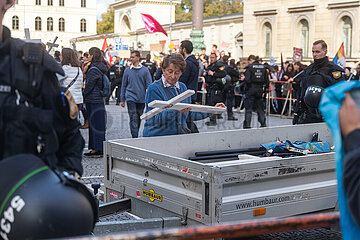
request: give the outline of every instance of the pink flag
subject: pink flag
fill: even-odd
[[[168,36],[166,32],[160,23],[154,18],[150,15],[141,13],[142,19],[145,25],[146,30],[150,33],[157,32],[161,32]]]
[[[107,43],[107,37],[105,34],[105,38],[103,43],[102,50],[104,53],[104,57],[107,62],[111,65],[112,63],[112,56],[111,56],[109,47]]]

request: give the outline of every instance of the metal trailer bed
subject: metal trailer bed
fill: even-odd
[[[256,147],[263,143],[279,140],[302,141],[310,141],[314,132],[318,132],[319,139],[333,144],[330,129],[324,124],[310,124],[306,125],[287,126],[244,130],[235,130],[185,135],[117,140],[105,142],[105,173],[104,177],[105,195],[105,202],[112,202],[126,197],[131,200],[131,213],[142,218],[170,219],[171,226],[177,226],[181,223],[174,224],[174,219],[181,219],[182,225],[209,224],[265,218],[276,218],[334,209],[337,202],[334,153],[314,154],[284,158],[273,157],[269,158],[247,157],[242,156],[241,160],[210,163],[204,163],[187,160],[188,156],[194,156],[194,152]]]

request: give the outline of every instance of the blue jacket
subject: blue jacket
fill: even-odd
[[[176,120],[176,116],[178,117],[179,121],[182,126],[187,127],[186,120],[188,118],[192,121],[201,120],[211,115],[207,113],[194,112],[190,112],[182,114],[176,110],[166,109],[160,113],[146,120],[144,127],[143,134],[144,137],[160,136],[169,135],[178,135],[178,126]],[[154,108],[149,107],[148,104],[154,100],[158,100],[165,101],[169,100],[167,95],[164,89],[162,80],[161,79],[149,85],[146,95],[145,99],[146,107],[146,113]],[[177,95],[174,88],[168,88],[171,98],[175,97]],[[179,82],[180,88],[180,93],[186,92],[187,88],[183,83]],[[190,97],[182,101],[184,103],[190,103]]]
[[[186,69],[182,74],[179,79],[179,82],[183,82],[186,86],[187,88],[195,91],[195,94],[191,96],[192,103],[196,101],[196,93],[198,88],[199,68],[199,64],[194,55],[190,55],[185,59],[186,63]]]
[[[83,93],[85,103],[104,103],[104,99],[100,92],[103,87],[103,85],[102,78],[104,73],[108,72],[107,71],[107,68],[105,64],[101,62],[95,62],[90,65],[86,73],[86,80],[85,87]],[[101,74],[98,70],[94,69],[90,69],[94,66],[97,67],[103,74]]]
[[[148,69],[144,66],[140,67],[142,68],[129,68],[131,67],[126,68],[123,77],[120,98],[121,102],[130,101],[132,101],[136,103],[144,103],[145,101],[145,96],[146,90],[148,87],[152,82],[152,78],[150,73]]]

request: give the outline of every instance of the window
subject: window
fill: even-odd
[[[12,29],[15,30],[19,30],[19,17],[17,16],[13,16],[12,19]]]
[[[86,0],[81,0],[81,7],[85,8],[86,6]]]
[[[40,17],[36,17],[35,20],[35,30],[37,31],[41,31],[41,24],[42,26],[41,22],[42,24],[41,19]]]
[[[59,0],[59,6],[64,6],[64,0]]]
[[[86,32],[86,20],[85,19],[81,19],[80,24],[80,31],[82,32]]]
[[[64,32],[65,30],[65,22],[64,18],[60,18],[59,21],[59,30],[60,32]]]
[[[36,4],[35,2],[36,5],[41,5],[41,0],[36,0]]]
[[[53,0],[48,0],[48,6],[53,6]]]
[[[307,20],[304,19],[300,21],[300,45],[303,50],[303,55],[304,57],[308,57],[309,47],[309,25]]]
[[[271,55],[272,49],[272,29],[271,24],[267,22],[267,23],[264,24],[264,29],[265,45],[265,57],[270,57]]]
[[[47,20],[47,31],[53,31],[53,18],[49,17]]]
[[[345,52],[345,56],[346,58],[350,58],[351,57],[352,43],[352,21],[350,17],[346,16],[342,18],[342,23],[343,27],[342,28],[343,36],[344,48]]]

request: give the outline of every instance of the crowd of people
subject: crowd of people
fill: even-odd
[[[326,43],[322,40],[314,43],[313,48],[314,63],[309,66],[305,66],[300,62],[292,62],[286,61],[280,64],[269,65],[253,54],[248,57],[248,64],[242,69],[240,63],[231,58],[231,54],[220,51],[213,45],[210,55],[206,55],[206,49],[202,49],[201,53],[193,53],[193,46],[190,40],[183,40],[180,45],[176,55],[167,55],[152,62],[150,53],[143,59],[140,52],[135,50],[131,52],[130,58],[126,59],[114,56],[112,66],[105,60],[104,52],[95,47],[84,53],[77,52],[69,48],[65,48],[60,52],[55,52],[54,57],[62,66],[65,73],[65,77],[58,75],[59,83],[71,92],[78,108],[82,112],[84,123],[81,128],[89,130],[89,152],[84,154],[89,157],[101,157],[103,153],[102,143],[105,139],[106,120],[105,111],[105,105],[109,104],[111,98],[122,107],[126,105],[129,116],[129,128],[133,138],[138,138],[141,123],[140,116],[151,109],[148,105],[150,100],[166,100],[184,91],[182,84],[196,92],[187,103],[226,107],[227,111],[226,117],[227,121],[238,121],[234,114],[240,107],[245,108],[245,117],[242,128],[251,128],[252,112],[256,112],[261,127],[266,127],[265,106],[265,97],[270,95],[270,106],[273,113],[281,113],[294,114],[293,124],[319,122],[323,120],[317,108],[320,98],[308,91],[308,87],[319,87],[317,94],[327,87],[341,80],[349,80],[358,79],[360,72],[360,63],[356,70],[356,74],[352,74],[349,68],[342,69],[328,60]],[[175,117],[176,113],[171,110],[167,110],[145,123],[145,129],[142,136],[153,136],[174,134],[195,133],[199,132],[194,121],[205,117],[197,117],[188,110],[181,111],[182,115]],[[160,85],[162,81],[164,86],[177,89],[176,94],[158,89],[159,93],[154,97],[149,89],[154,89],[151,84]],[[104,97],[101,91],[103,87],[102,75],[107,76],[111,81],[110,93],[115,93]],[[177,129],[170,130],[164,120],[169,112],[171,116],[179,123]],[[223,119],[222,114],[211,114],[205,124],[209,126],[217,126],[217,119]],[[289,113],[289,108],[284,106],[290,92],[291,99],[295,101]],[[176,65],[179,69],[169,74],[165,71],[170,66]],[[154,131],[153,126],[166,130]],[[180,63],[180,58],[184,59],[184,69]],[[161,115],[166,115],[164,119],[159,119]],[[154,119],[161,122],[155,124]],[[186,125],[181,124],[184,119]]]

